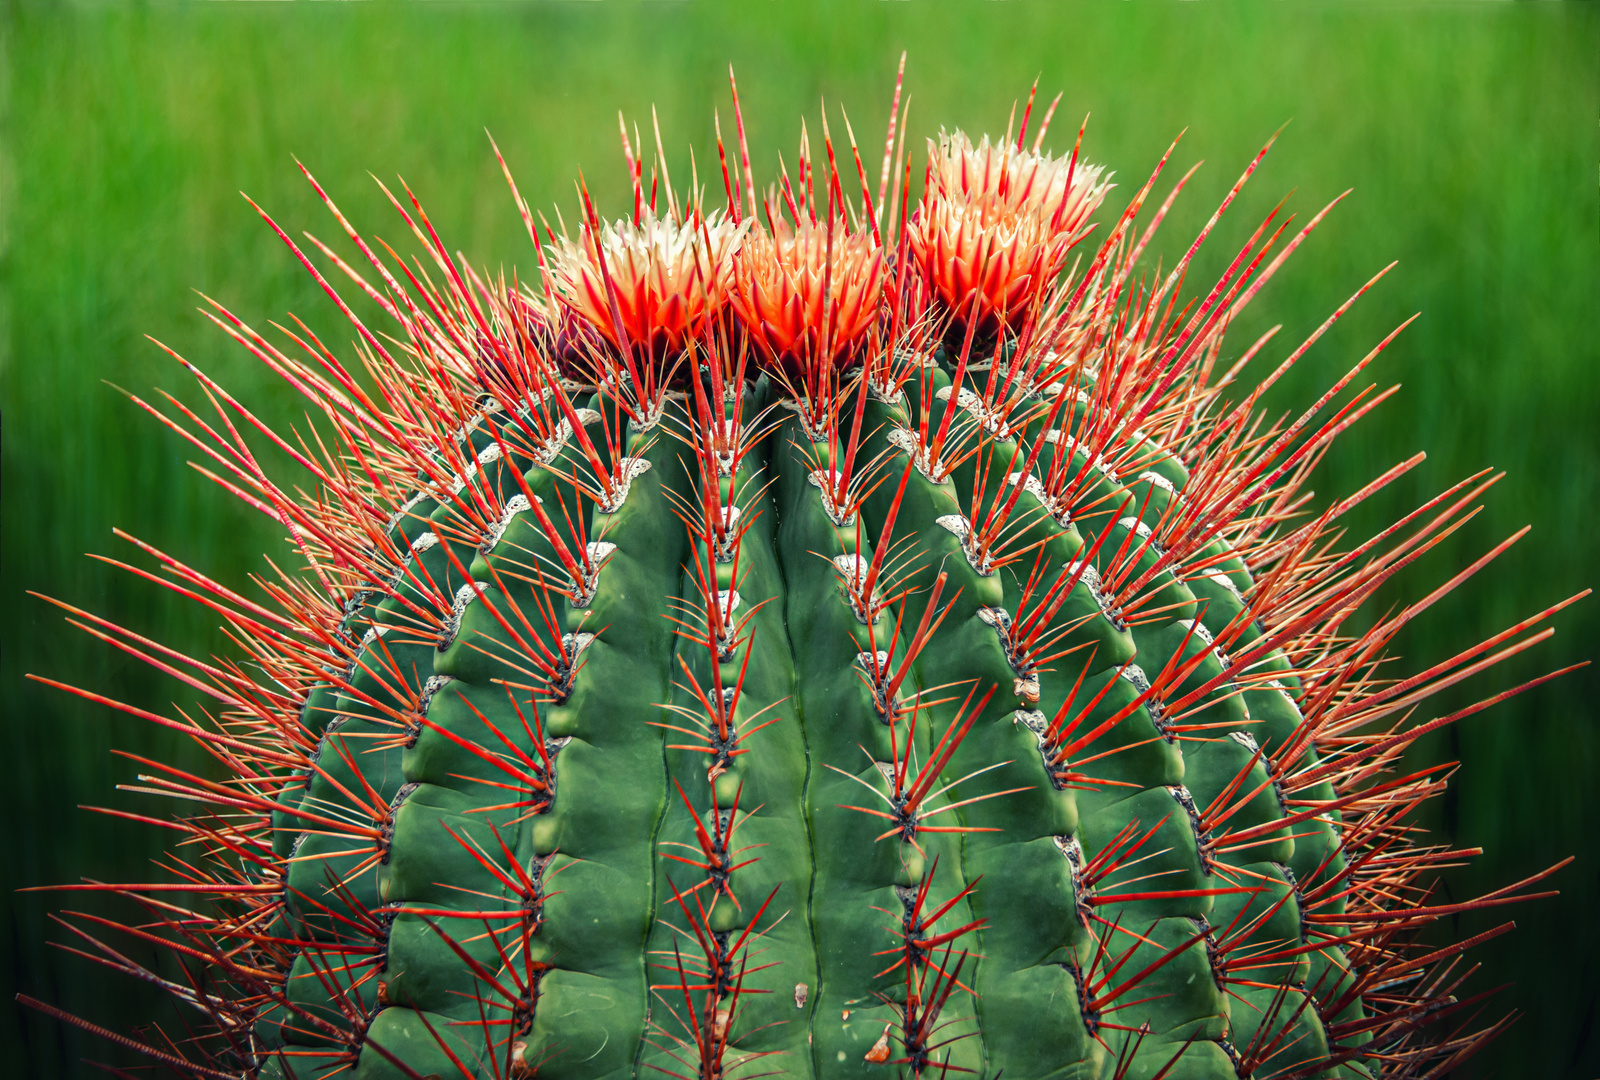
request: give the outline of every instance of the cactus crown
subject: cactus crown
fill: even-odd
[[[184,800],[175,878],[111,888],[144,909],[129,934],[176,950],[191,981],[175,982],[100,944],[103,962],[164,986],[212,1023],[184,1048],[140,1044],[155,1060],[192,1077],[833,1077],[964,1073],[992,1078],[1422,1076],[1450,1067],[1495,1030],[1452,1029],[1460,948],[1418,945],[1419,929],[1464,907],[1503,903],[1536,879],[1465,904],[1434,903],[1424,876],[1452,854],[1414,839],[1408,815],[1443,786],[1443,766],[1403,774],[1398,757],[1415,737],[1482,707],[1415,723],[1427,695],[1537,641],[1539,614],[1417,676],[1394,675],[1386,646],[1441,593],[1346,630],[1366,599],[1459,523],[1494,478],[1471,476],[1365,543],[1341,544],[1340,517],[1419,460],[1320,510],[1302,486],[1337,436],[1388,395],[1365,390],[1336,405],[1393,334],[1293,421],[1263,417],[1261,395],[1327,326],[1253,388],[1239,378],[1272,335],[1230,352],[1223,332],[1328,211],[1297,230],[1269,215],[1197,301],[1180,300],[1179,283],[1215,218],[1166,276],[1146,276],[1140,258],[1176,193],[1149,203],[1169,156],[1091,240],[1091,219],[1111,190],[1102,169],[1041,151],[1049,121],[976,145],[957,131],[932,143],[919,200],[897,87],[877,183],[828,133],[758,198],[735,92],[736,154],[719,145],[726,208],[675,193],[660,149],[650,180],[624,129],[633,211],[604,223],[585,193],[575,234],[556,235],[515,195],[544,275],[537,290],[479,273],[449,254],[411,193],[390,200],[434,264],[430,272],[381,259],[316,187],[371,269],[358,270],[313,240],[336,274],[271,225],[352,321],[360,364],[349,367],[305,334],[276,345],[218,304],[213,321],[313,403],[317,432],[282,438],[192,364],[217,416],[150,409],[204,453],[210,476],[285,527],[300,561],[248,597],[147,546],[161,581],[219,612],[243,656],[199,661],[71,608],[91,631],[210,696],[213,710],[153,719],[197,739],[226,771],[222,780],[161,766],[149,783]],[[310,489],[273,480],[250,447],[264,439],[310,472]],[[370,328],[329,279],[348,278],[391,323]]]

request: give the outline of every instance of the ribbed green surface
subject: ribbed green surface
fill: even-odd
[[[735,552],[698,548],[675,507],[704,505],[692,448],[671,434],[676,419],[628,435],[626,455],[647,463],[614,513],[591,512],[582,533],[605,559],[586,608],[530,583],[557,562],[510,469],[517,468],[545,511],[589,505],[554,473],[576,460],[572,450],[544,465],[499,455],[492,416],[468,436],[508,518],[487,551],[458,550],[449,543],[453,510],[422,501],[392,527],[412,551],[403,574],[457,599],[460,621],[439,640],[419,639],[394,599],[351,613],[347,633],[366,638],[349,693],[315,695],[304,722],[322,729],[318,774],[283,797],[306,813],[358,816],[377,799],[391,806],[382,861],[339,853],[350,843],[283,812],[276,842],[292,846],[293,930],[312,939],[287,979],[292,1002],[336,1011],[335,998],[373,1010],[354,1076],[505,1075],[513,1054],[543,1077],[618,1078],[697,1068],[677,971],[704,960],[675,896],[705,882],[706,872],[669,856],[700,858],[691,811],[717,834],[707,754],[687,748],[698,688],[713,686],[710,653],[668,618],[701,605],[700,574],[737,593],[734,619],[756,612],[719,672],[726,687],[742,681],[734,720],[750,732],[715,781],[717,809],[739,808],[726,849],[736,865],[710,927],[735,941],[771,895],[752,935],[725,1065],[730,1075],[881,1076],[899,1068],[872,1052],[887,1030],[889,1059],[903,1057],[904,969],[890,971],[909,892],[934,865],[929,909],[974,886],[928,933],[982,923],[951,946],[961,979],[940,1016],[931,1059],[993,1078],[1230,1077],[1262,1023],[1294,1030],[1259,1076],[1292,1072],[1326,1053],[1327,1039],[1306,994],[1325,1005],[1339,994],[1340,950],[1297,951],[1304,935],[1296,893],[1338,872],[1333,828],[1318,819],[1264,835],[1220,875],[1199,815],[1223,794],[1251,796],[1228,820],[1234,830],[1272,822],[1286,813],[1257,752],[1283,747],[1300,723],[1292,674],[1275,687],[1215,686],[1179,719],[1164,707],[1223,671],[1210,637],[1238,615],[1250,575],[1236,559],[1188,579],[1152,582],[1145,620],[1128,629],[1083,577],[1053,619],[1068,654],[1043,673],[1013,670],[1006,635],[1032,560],[981,575],[969,563],[957,533],[975,457],[940,485],[911,469],[891,537],[909,551],[904,608],[882,612],[871,636],[840,588],[850,554],[870,560],[907,459],[888,434],[915,421],[910,402],[869,401],[863,451],[889,479],[866,502],[861,523],[832,521],[810,476],[820,451],[764,380],[747,395],[747,412],[774,405],[777,422],[718,489],[747,526]],[[964,700],[994,691],[944,770],[943,783],[969,778],[926,805],[965,804],[928,820],[971,830],[875,840],[887,823],[848,806],[875,805],[892,748],[859,654],[888,644],[896,613],[904,620],[890,663],[897,666],[940,574],[942,620],[899,693],[903,705],[927,689],[913,735],[918,763],[947,732]],[[1024,495],[1030,532],[1053,567],[1087,555],[1084,537],[1110,532],[1095,557],[1103,570],[1119,544],[1181,497],[1187,474],[1175,457],[1149,446],[1136,477],[1098,473],[1065,528]],[[256,1025],[271,1076],[315,1076],[342,1068],[326,1030],[272,1012]],[[1126,713],[1074,755],[1081,782],[1061,788],[1048,776],[1038,734],[1076,686],[1081,733]],[[563,700],[534,707],[529,652],[552,648],[558,628],[578,662]],[[1132,830],[1152,834],[1123,866],[1090,883],[1078,873]],[[535,775],[540,737],[553,764],[549,796],[518,796],[511,772]],[[1238,956],[1284,954],[1224,990],[1218,950]],[[996,439],[983,452],[1007,462],[1016,443]],[[1165,670],[1170,684],[1135,707],[1139,694]],[[1038,702],[1022,698],[1019,674],[1037,679]],[[486,1020],[500,1061],[484,1060]],[[1369,1076],[1355,1061],[1327,1075]],[[408,726],[378,706],[421,716]],[[1046,438],[1038,422],[1018,438]]]

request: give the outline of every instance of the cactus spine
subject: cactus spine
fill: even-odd
[[[1416,463],[1396,467],[1344,502],[1313,510],[1301,486],[1336,437],[1386,394],[1332,407],[1393,334],[1293,423],[1262,418],[1261,393],[1238,378],[1268,339],[1229,353],[1222,333],[1323,216],[1294,232],[1268,218],[1212,288],[1186,307],[1176,288],[1212,222],[1170,275],[1144,276],[1140,257],[1171,199],[1149,211],[1160,168],[1090,243],[1090,221],[1110,191],[1100,170],[1041,150],[1049,119],[998,144],[948,135],[931,146],[924,194],[914,201],[897,88],[880,177],[840,166],[831,136],[759,200],[743,139],[722,157],[726,208],[675,193],[658,146],[656,186],[624,134],[635,205],[625,219],[604,224],[585,194],[576,235],[543,234],[512,185],[543,271],[539,290],[482,276],[449,255],[414,199],[390,198],[435,266],[432,279],[378,257],[328,201],[370,271],[320,252],[393,323],[370,329],[298,245],[278,232],[354,323],[362,377],[305,336],[282,349],[218,305],[222,329],[308,396],[320,416],[317,440],[282,439],[191,364],[218,413],[166,421],[207,454],[221,483],[284,525],[304,567],[282,573],[259,603],[150,548],[168,583],[218,610],[247,660],[191,660],[76,610],[100,635],[214,698],[217,710],[174,720],[233,772],[222,782],[169,769],[153,782],[183,797],[193,913],[163,907],[164,885],[114,887],[167,920],[161,936],[207,972],[195,985],[166,984],[213,1023],[184,1053],[147,1045],[155,1059],[194,1077],[864,1077],[964,1073],[996,1079],[1432,1076],[1494,1032],[1431,1037],[1427,1026],[1456,1011],[1456,949],[1416,946],[1416,930],[1444,914],[1510,899],[1515,888],[1455,906],[1413,899],[1442,852],[1407,840],[1407,815],[1443,786],[1439,768],[1399,776],[1396,756],[1424,729],[1407,717],[1430,693],[1530,644],[1548,610],[1416,677],[1391,678],[1384,648],[1437,594],[1349,635],[1341,628],[1370,595],[1459,521],[1490,481],[1472,477],[1360,546],[1334,544],[1339,517]],[[311,472],[311,495],[269,478],[249,446],[267,439]],[[111,966],[150,975],[107,945]]]

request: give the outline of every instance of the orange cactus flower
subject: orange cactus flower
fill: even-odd
[[[780,218],[773,233],[754,231],[745,240],[734,262],[733,307],[751,340],[767,360],[791,376],[846,362],[876,319],[883,281],[883,252],[870,232],[846,233],[842,227],[821,225],[810,221],[792,227]]]
[[[638,222],[621,220],[601,226],[597,250],[594,230],[585,225],[576,241],[563,236],[556,245],[551,266],[555,293],[562,304],[603,336],[613,348],[622,349],[605,279],[609,275],[627,345],[641,355],[663,359],[673,357],[702,336],[727,302],[733,257],[746,226],[731,222],[720,211],[704,216],[692,213],[683,221],[657,218],[646,210]]]
[[[1086,233],[1086,219],[1100,205],[1110,185],[1102,180],[1103,169],[1008,145],[992,145],[987,136],[976,147],[960,130],[930,142],[931,168],[925,196],[907,230],[912,255],[933,292],[958,318],[979,320],[977,334],[986,336],[1009,326],[1014,330],[1026,311],[1054,282],[1064,267],[1070,247]]]

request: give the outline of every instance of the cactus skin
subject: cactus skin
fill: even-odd
[[[1255,426],[1253,392],[1234,405],[1217,365],[1223,328],[1279,265],[1259,231],[1191,320],[1130,279],[1146,183],[1078,275],[1055,281],[1104,190],[1097,170],[1005,149],[987,160],[1063,178],[1041,247],[999,260],[1036,276],[951,291],[925,252],[933,197],[910,216],[889,180],[905,159],[891,123],[889,142],[869,255],[858,223],[845,281],[794,277],[791,308],[677,277],[698,323],[655,303],[629,248],[597,246],[598,217],[550,257],[545,296],[481,280],[448,256],[423,215],[396,202],[445,284],[404,286],[345,224],[378,275],[374,286],[336,263],[400,325],[387,337],[355,321],[375,396],[328,355],[295,361],[219,307],[219,325],[316,402],[331,433],[321,454],[290,447],[321,488],[308,500],[266,477],[238,431],[266,428],[195,368],[226,424],[172,423],[226,467],[235,490],[284,523],[313,573],[282,578],[263,607],[156,553],[174,581],[218,609],[262,671],[188,661],[97,620],[105,636],[218,699],[221,723],[176,722],[237,771],[232,785],[174,773],[171,787],[215,807],[178,823],[210,851],[208,923],[169,931],[212,975],[201,995],[175,988],[216,1020],[189,1060],[146,1048],[181,1074],[208,1077],[873,1077],[953,1072],[1007,1080],[1423,1076],[1457,1062],[1496,1030],[1427,1042],[1422,1022],[1455,1012],[1452,949],[1413,947],[1417,928],[1464,907],[1404,899],[1438,852],[1401,846],[1395,831],[1439,770],[1395,778],[1389,764],[1420,730],[1384,722],[1555,611],[1555,607],[1399,687],[1373,677],[1385,643],[1426,601],[1349,640],[1330,636],[1372,591],[1465,511],[1482,486],[1460,485],[1351,557],[1327,555],[1328,527],[1355,499],[1313,517],[1294,516],[1307,469],[1367,404],[1289,427]],[[754,183],[735,165],[716,251],[755,227]],[[850,342],[833,339],[829,311],[860,298],[878,312]],[[609,295],[582,305],[560,287],[583,260]],[[844,230],[833,195],[812,207],[804,186],[791,217]],[[692,235],[708,218],[675,205],[653,228]],[[801,310],[798,335],[754,325]],[[820,240],[793,259],[836,257]]]

